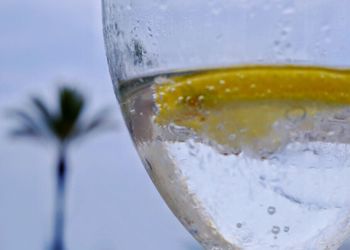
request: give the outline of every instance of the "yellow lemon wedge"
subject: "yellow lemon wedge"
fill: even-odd
[[[161,83],[155,85],[153,90],[158,111],[155,117],[155,122],[160,125],[167,125],[171,123],[188,128],[221,144],[236,147],[240,144],[245,143],[256,144],[258,140],[268,137],[270,141],[275,141],[277,145],[282,138],[274,126],[281,119],[288,119],[296,122],[324,110],[328,107],[345,105],[350,104],[350,71],[347,70],[300,66],[249,66],[251,67],[232,68],[207,71],[168,78]]]

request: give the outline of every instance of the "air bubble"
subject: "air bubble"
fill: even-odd
[[[288,231],[289,233],[290,228],[287,226],[285,226],[283,230],[283,231],[287,233]]]
[[[237,228],[241,228],[242,226],[242,224],[241,223],[237,223],[236,226]]]
[[[203,101],[204,100],[204,96],[202,95],[201,94],[198,98],[198,101]]]
[[[215,89],[215,87],[213,86],[209,86],[206,88],[210,91],[216,90]]]
[[[229,134],[229,139],[230,141],[234,141],[236,138],[237,137],[236,134],[231,134],[230,136]]]
[[[220,125],[217,125],[217,129],[223,131],[225,128],[226,127],[222,124],[218,124]]]
[[[158,77],[153,81],[157,84],[161,84],[169,82],[169,79],[165,77]]]
[[[307,114],[306,110],[302,107],[296,107],[289,109],[286,113],[286,117],[289,121],[293,123],[297,123],[303,121],[305,118]]]

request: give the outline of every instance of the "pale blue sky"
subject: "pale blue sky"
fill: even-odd
[[[17,106],[24,107],[27,99],[31,94],[39,94],[51,99],[59,81],[74,81],[92,100],[92,106],[110,105],[115,107],[115,117],[120,121],[121,127],[118,132],[110,133],[91,140],[85,144],[76,146],[69,158],[72,172],[69,185],[67,241],[70,249],[79,250],[182,250],[199,249],[197,245],[170,212],[152,185],[137,156],[121,119],[112,90],[104,53],[101,25],[100,2],[95,0],[76,0],[72,1],[34,0],[29,1],[11,0],[1,0],[0,5],[0,28],[1,32],[0,47],[0,152],[0,250],[42,250],[50,237],[52,202],[53,169],[55,162],[55,156],[52,148],[23,141],[12,141],[7,138],[6,132],[11,123],[2,115],[5,108]]]
[[[70,250],[191,250],[200,249],[198,245],[184,229],[171,213],[156,191],[139,160],[124,126],[112,90],[104,53],[99,0],[33,0],[29,1],[13,0],[0,0],[0,7],[0,208],[0,250],[42,250],[49,240],[51,226],[53,173],[55,162],[55,157],[53,148],[22,141],[12,141],[7,138],[6,132],[11,124],[2,113],[8,107],[25,106],[27,98],[33,93],[42,95],[52,100],[58,81],[72,81],[92,99],[92,107],[110,105],[115,107],[115,117],[121,125],[118,132],[111,133],[89,140],[85,145],[76,145],[69,158],[71,173],[69,182],[67,242]]]

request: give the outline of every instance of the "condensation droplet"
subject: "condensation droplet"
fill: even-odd
[[[133,5],[129,4],[126,6],[126,10],[132,10],[132,6]]]
[[[270,208],[269,206],[267,210],[268,214],[272,215],[276,213],[276,208],[272,206],[270,206]]]
[[[219,8],[216,8],[212,9],[212,14],[215,16],[219,15],[221,13],[221,9]]]
[[[163,11],[166,11],[168,9],[168,5],[164,4],[160,4],[162,5],[159,5],[159,9]]]
[[[289,8],[285,8],[282,13],[282,14],[286,15],[290,15],[294,13],[295,11],[296,10],[292,7],[287,7]]]
[[[276,47],[280,45],[281,43],[281,41],[280,40],[276,40],[275,39],[274,44]]]
[[[280,231],[280,227],[278,226],[273,226],[271,231],[272,233],[277,235],[277,233],[278,235]]]

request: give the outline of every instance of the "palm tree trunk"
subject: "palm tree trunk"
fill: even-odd
[[[64,242],[64,238],[65,208],[65,191],[67,170],[65,154],[65,150],[61,149],[59,153],[59,159],[57,169],[56,189],[55,206],[55,218],[53,232],[53,238],[52,245],[50,250],[65,250]]]

